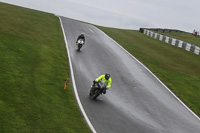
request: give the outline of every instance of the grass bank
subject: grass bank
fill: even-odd
[[[189,107],[200,117],[200,61],[200,57],[193,53],[186,51],[182,49],[168,44],[152,38],[133,30],[125,30],[96,26],[116,41],[144,64],[163,82]]]
[[[86,124],[81,115],[75,99],[73,93],[71,85],[69,83],[67,91],[63,89],[65,80],[70,80],[67,54],[65,46],[62,32],[58,18],[51,14],[23,8],[2,3],[0,3],[0,23],[1,21],[0,30],[0,132],[25,133],[38,133],[42,132],[49,133],[61,133],[65,132],[76,133],[86,133],[90,132]]]

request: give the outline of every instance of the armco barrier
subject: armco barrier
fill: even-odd
[[[166,36],[167,35],[162,35],[158,33],[153,32],[149,30],[143,28],[139,30],[141,31],[140,32],[144,33],[144,34],[156,39],[157,39],[166,43],[168,43],[175,46],[179,47],[191,52],[196,54],[199,55],[200,55],[200,47],[186,42],[170,37]]]
[[[152,31],[160,32],[165,33],[174,32],[172,33],[176,32],[179,32],[193,34],[188,32],[187,32],[175,29],[169,29],[155,28],[140,28],[140,32],[142,32],[143,34],[144,29]]]

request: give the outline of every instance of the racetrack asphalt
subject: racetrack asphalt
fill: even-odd
[[[81,103],[88,118],[97,133],[200,133],[200,120],[189,110],[159,81],[140,63],[123,49],[114,41],[97,28],[89,24],[84,23],[69,19],[64,17],[60,17],[66,37],[67,45],[71,59],[71,64],[73,68],[73,72],[77,90]],[[97,100],[92,100],[89,96],[90,87],[94,79],[103,74],[108,73],[110,73],[112,80],[112,87],[108,90],[106,94],[98,97]],[[80,52],[76,51],[75,43],[77,38],[83,31],[86,37],[86,41]]]

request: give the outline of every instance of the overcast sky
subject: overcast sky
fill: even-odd
[[[155,28],[169,28],[181,30],[189,32],[193,32],[194,29],[200,31],[200,0],[0,0],[0,2],[3,2],[21,6],[38,10],[52,13],[74,19],[83,21],[102,26],[137,30],[142,27]]]

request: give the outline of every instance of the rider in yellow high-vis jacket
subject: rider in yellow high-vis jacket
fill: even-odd
[[[111,75],[107,73],[105,74],[104,74],[98,77],[95,81],[103,81],[106,85],[106,89],[109,89],[111,86],[112,80],[110,76]]]

